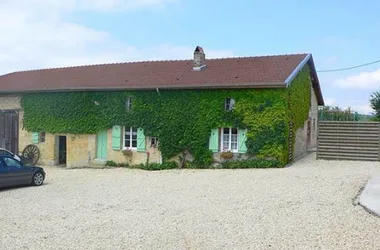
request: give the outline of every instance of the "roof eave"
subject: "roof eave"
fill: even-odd
[[[285,84],[287,88],[289,85],[303,68],[307,64],[309,64],[312,82],[312,85],[314,89],[317,99],[318,105],[324,106],[324,101],[318,77],[316,71],[313,59],[311,54],[307,54],[303,60],[300,63],[293,71],[288,77],[285,81]]]
[[[124,87],[125,86],[115,87],[110,87],[106,88],[102,87],[89,87],[85,88],[81,87],[75,88],[75,87],[56,89],[58,88],[52,89],[40,89],[29,91],[22,90],[18,91],[0,91],[0,95],[19,94],[29,93],[54,92],[61,92],[84,91],[119,91],[124,90],[126,91],[131,90],[135,91],[142,90],[154,90],[158,89],[165,90],[177,90],[182,89],[186,90],[209,89],[244,89],[251,88],[249,89],[256,88],[284,88],[287,86],[282,82],[271,82],[269,83],[242,83],[235,85],[219,85],[205,84],[201,86],[192,86],[191,84],[187,85],[177,86],[168,85],[154,86],[137,86],[139,85]]]
[[[286,86],[288,87],[289,85],[298,74],[303,68],[310,59],[311,58],[311,54],[307,54],[306,56],[301,62],[293,71],[288,77],[285,81]]]

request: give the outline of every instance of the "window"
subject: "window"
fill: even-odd
[[[227,98],[226,100],[225,98],[225,110],[228,111],[232,111],[234,107],[235,103],[235,100],[231,98]]]
[[[228,151],[237,152],[238,150],[238,129],[236,128],[222,128],[221,134],[221,147],[222,151]]]
[[[3,159],[5,163],[8,167],[13,167],[20,168],[22,167],[21,163],[14,159],[9,157],[4,157]]]
[[[39,137],[39,142],[43,143],[44,141],[45,143],[46,133],[47,132],[40,132],[39,136],[40,138]]]
[[[154,137],[151,137],[151,143],[150,147],[153,148],[159,147],[158,146],[158,138]]]
[[[128,112],[132,110],[132,97],[128,97],[127,101],[125,103],[126,109]]]
[[[131,128],[125,128],[125,134],[124,147],[129,148],[137,148],[137,128],[129,127]]]

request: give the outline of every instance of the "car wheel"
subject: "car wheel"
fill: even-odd
[[[32,184],[35,186],[40,186],[42,185],[44,181],[44,177],[42,173],[40,172],[36,172],[38,173],[35,173],[33,177]]]

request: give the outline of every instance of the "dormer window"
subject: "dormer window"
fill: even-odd
[[[128,97],[128,98],[125,103],[126,110],[129,112],[132,110],[132,97]]]
[[[226,100],[225,98],[225,110],[228,111],[232,111],[235,105],[235,100],[231,98],[227,98]]]

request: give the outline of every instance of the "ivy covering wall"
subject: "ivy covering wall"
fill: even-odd
[[[189,151],[194,156],[196,165],[209,165],[212,161],[212,152],[207,148],[211,129],[223,127],[236,127],[248,129],[247,142],[248,153],[253,154],[260,158],[273,158],[279,160],[285,165],[287,161],[288,149],[289,121],[293,121],[296,129],[301,126],[308,116],[310,98],[309,74],[307,66],[294,80],[290,87],[286,89],[255,89],[233,90],[183,90],[159,91],[93,92],[75,92],[27,94],[22,97],[22,106],[24,110],[24,126],[29,131],[56,133],[87,134],[94,134],[101,130],[110,128],[114,125],[120,125],[128,127],[143,127],[146,135],[159,138],[159,146],[165,160],[185,150]],[[226,98],[233,98],[236,102],[234,110],[230,112],[224,110],[224,102]],[[129,96],[133,97],[132,111],[127,111],[125,102]]]

